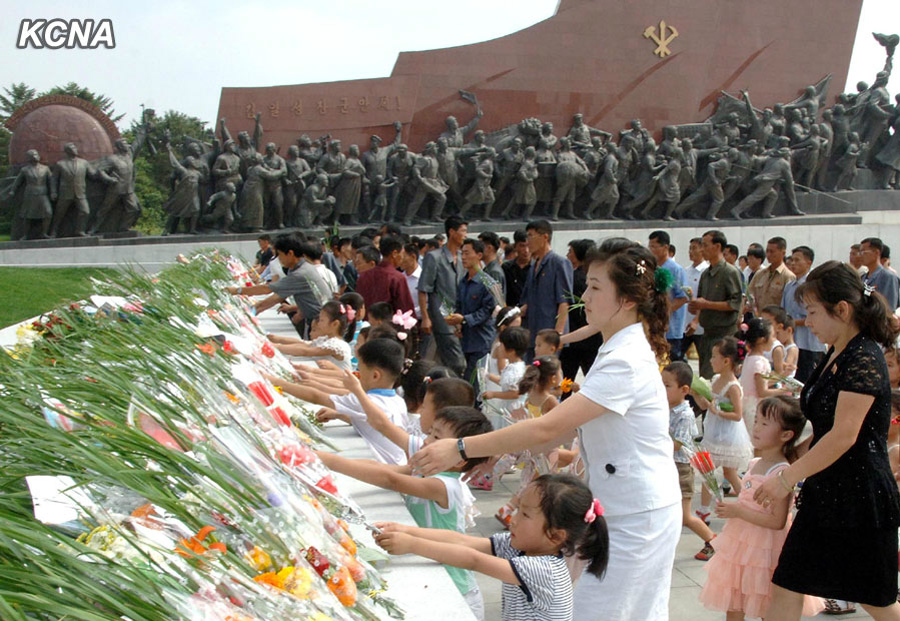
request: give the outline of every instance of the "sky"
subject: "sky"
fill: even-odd
[[[514,4],[498,0],[392,0],[386,3],[369,0],[266,0],[195,0],[189,3],[164,0],[152,3],[93,1],[78,9],[71,0],[41,0],[38,6],[21,0],[0,0],[4,17],[0,25],[0,88],[21,81],[40,91],[73,81],[112,98],[117,113],[125,113],[124,127],[140,114],[141,103],[161,113],[172,108],[214,124],[221,87],[270,86],[389,76],[399,52],[464,45],[509,34],[552,16],[559,0],[518,0]],[[25,18],[76,18],[111,19],[115,33],[116,49],[78,50],[16,49],[19,24]],[[884,51],[871,36],[871,32],[900,32],[900,0],[864,0],[847,83],[850,91],[859,80],[871,81],[884,62]],[[891,93],[900,92],[900,67],[888,87]]]

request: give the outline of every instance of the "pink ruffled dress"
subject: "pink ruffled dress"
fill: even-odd
[[[771,579],[793,518],[789,512],[784,528],[777,530],[762,527],[737,518],[727,520],[722,532],[714,541],[715,555],[706,563],[707,580],[700,595],[700,601],[707,608],[724,612],[742,610],[746,617],[759,618],[765,616],[771,597]],[[744,475],[738,501],[744,508],[762,513],[771,513],[772,509],[764,508],[753,500],[754,493],[764,482],[788,466],[786,462],[776,464],[764,474],[750,474],[759,459],[753,459]],[[805,596],[802,616],[814,616],[825,608],[821,598]]]

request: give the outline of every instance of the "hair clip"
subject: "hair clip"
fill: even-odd
[[[427,376],[423,378],[423,383],[427,385],[433,382],[434,380],[435,379],[430,376]]]
[[[863,295],[867,297],[870,297],[873,291],[875,291],[875,287],[871,285],[867,284],[863,284],[864,288]]]
[[[585,514],[584,519],[585,522],[590,524],[594,522],[597,517],[602,517],[605,511],[599,500],[595,498],[592,502],[590,506]]]
[[[643,258],[636,266],[636,275],[642,275],[647,272],[647,267],[646,262]]]
[[[741,332],[747,332],[749,329],[749,327],[747,323],[741,323],[739,327]]]
[[[540,367],[541,365],[541,364],[540,360],[534,360],[532,364],[533,366]]]

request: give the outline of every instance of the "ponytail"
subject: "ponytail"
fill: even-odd
[[[348,325],[344,335],[344,340],[349,343],[353,342],[355,336],[357,323],[364,320],[364,311],[365,305],[363,297],[359,294],[355,292],[346,292],[338,300],[348,309],[352,309],[352,320],[348,312]]]
[[[553,380],[560,368],[560,364],[558,360],[555,356],[542,356],[527,366],[522,379],[519,383],[518,390],[519,394],[523,395],[528,393],[535,388],[544,388],[551,389],[555,386],[548,386]]]
[[[547,523],[547,531],[557,529],[565,531],[566,539],[559,551],[567,555],[577,554],[579,559],[588,561],[587,571],[598,578],[602,578],[607,568],[609,553],[609,536],[606,522],[602,516],[603,510],[585,483],[579,478],[566,474],[550,474],[540,476],[530,484],[536,487],[540,495],[540,506]]]
[[[587,571],[600,580],[604,575],[608,564],[609,536],[606,521],[602,516],[598,516],[593,522],[589,524],[583,537],[577,548],[577,555],[580,560],[588,561]]]

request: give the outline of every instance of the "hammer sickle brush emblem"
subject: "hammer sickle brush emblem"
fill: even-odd
[[[655,26],[648,26],[643,33],[644,38],[650,39],[658,45],[653,53],[660,57],[664,58],[672,53],[668,46],[679,34],[676,28],[668,24],[662,19],[659,24],[659,34],[657,34]],[[667,29],[670,31],[667,36]]]

